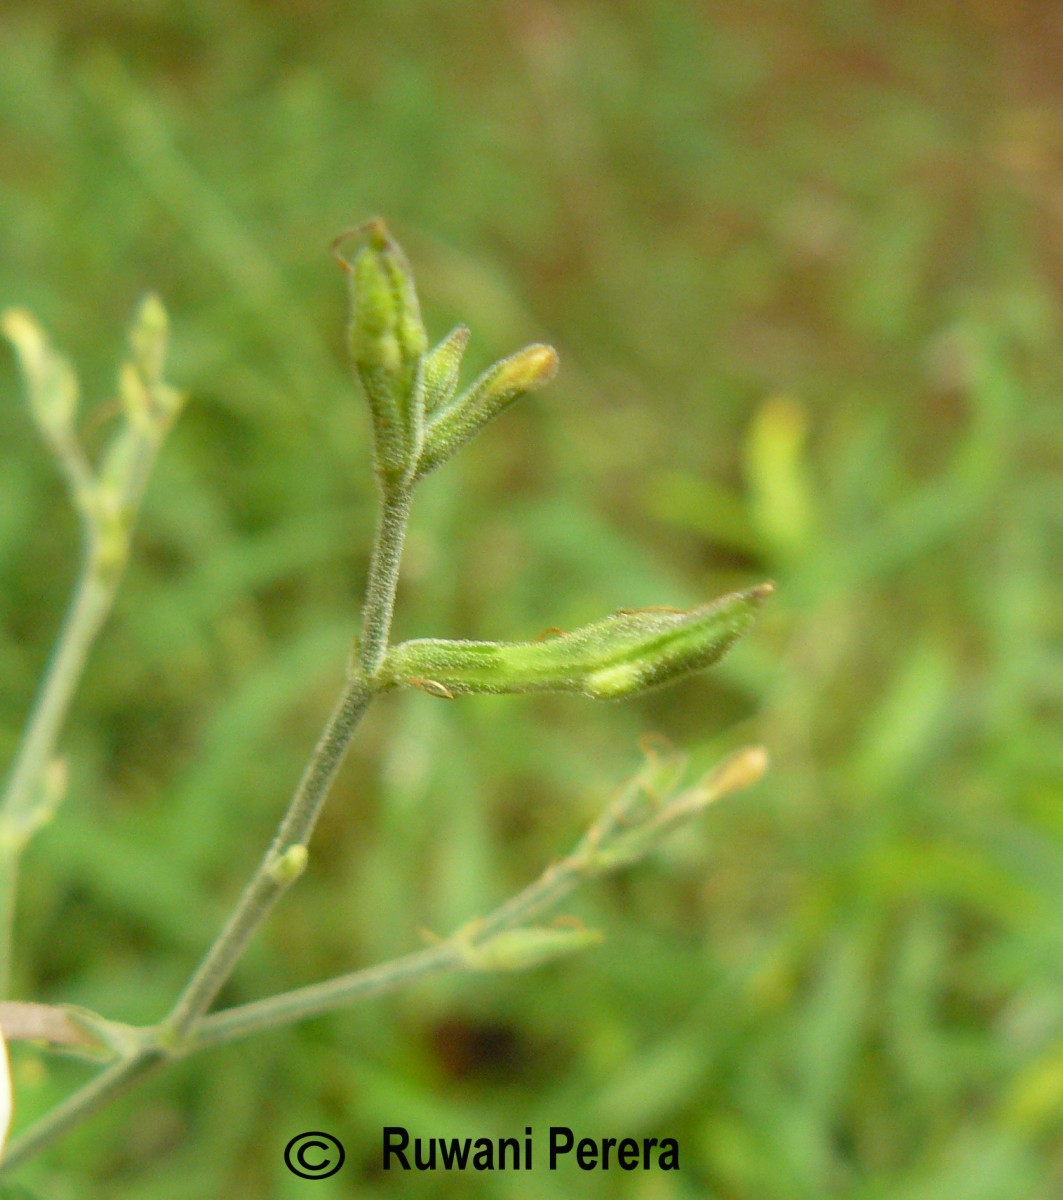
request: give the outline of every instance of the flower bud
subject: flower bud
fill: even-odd
[[[558,359],[556,351],[548,345],[534,344],[495,364],[487,370],[449,406],[438,411],[426,428],[424,445],[418,468],[418,476],[426,475],[444,462],[478,433],[489,422],[520,397],[549,383],[557,373]]]
[[[725,597],[687,612],[655,609],[616,613],[600,621],[543,642],[506,643],[421,639],[401,643],[389,650],[381,676],[393,685],[413,685],[437,695],[547,691],[576,691],[593,698],[612,699],[630,696],[715,663],[752,624],[758,607],[775,588],[769,583]]]
[[[26,383],[33,417],[45,438],[51,443],[63,442],[71,437],[78,398],[77,378],[70,363],[50,346],[41,328],[30,314],[20,309],[8,309],[0,319],[0,329],[14,346]]]
[[[386,478],[407,476],[420,449],[423,432],[423,393],[419,368],[427,347],[427,334],[422,320],[413,277],[405,256],[380,219],[365,226],[366,243],[351,263],[346,263],[351,283],[351,317],[348,334],[350,352],[372,414],[378,468]]]

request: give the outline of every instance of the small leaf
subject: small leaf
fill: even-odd
[[[525,970],[599,944],[604,940],[602,934],[595,930],[552,927],[525,927],[498,933],[481,944],[463,943],[461,949],[463,960],[468,968],[482,971]]]
[[[762,602],[774,589],[770,582],[686,612],[669,610],[622,611],[595,623],[545,641],[513,643],[420,639],[398,644],[390,650],[381,673],[382,680],[394,685],[421,686],[429,679],[436,695],[577,691],[593,698],[612,699],[633,695],[714,664],[751,625]]]
[[[438,412],[428,424],[425,433],[424,445],[417,471],[418,477],[422,477],[438,467],[477,434],[488,423],[519,398],[548,384],[556,374],[558,366],[557,352],[548,345],[534,344],[493,365],[447,407]]]
[[[456,393],[461,362],[470,336],[468,327],[458,326],[424,358],[425,413],[426,417],[448,406]]]

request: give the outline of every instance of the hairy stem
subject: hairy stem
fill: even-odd
[[[230,976],[245,947],[282,894],[300,873],[307,845],[357,725],[374,696],[372,677],[386,651],[410,506],[409,492],[384,493],[369,569],[363,613],[359,657],[319,739],[272,842],[222,930],[178,1000],[166,1022],[178,1043],[205,1013]]]
[[[369,680],[375,675],[385,657],[396,595],[401,557],[410,512],[411,492],[406,488],[391,489],[383,486],[378,522],[366,586],[357,664]]]

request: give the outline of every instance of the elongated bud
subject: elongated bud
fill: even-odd
[[[545,641],[509,643],[423,639],[401,643],[390,650],[381,673],[391,684],[417,686],[436,695],[549,691],[575,691],[598,699],[615,699],[633,695],[714,664],[753,623],[757,610],[775,586],[767,583],[686,612],[650,610],[617,613],[598,622]]]
[[[383,221],[377,220],[364,227],[366,243],[347,267],[351,284],[351,317],[348,334],[350,352],[372,414],[378,468],[387,479],[409,476],[420,449],[423,432],[424,395],[419,368],[428,344],[411,269],[399,245],[391,238]]]
[[[429,416],[449,405],[456,393],[461,362],[470,337],[470,332],[466,326],[458,326],[424,358],[425,414]]]
[[[461,947],[464,964],[470,969],[484,971],[525,970],[599,944],[603,941],[602,934],[596,930],[549,927],[527,927],[501,932],[480,945],[465,944]]]
[[[495,364],[486,371],[447,407],[440,410],[428,424],[417,475],[423,476],[439,466],[470,440],[489,422],[520,397],[544,386],[555,377],[558,366],[558,355],[552,347],[542,344],[534,344]]]
[[[20,309],[8,309],[0,318],[0,329],[14,346],[26,383],[33,417],[45,438],[52,444],[66,440],[71,435],[78,399],[78,385],[76,376],[69,362],[52,348],[40,327],[30,314]]]

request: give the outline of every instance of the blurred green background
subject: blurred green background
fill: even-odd
[[[639,761],[638,735],[653,729],[690,751],[695,772],[750,740],[771,748],[771,774],[627,875],[582,891],[564,909],[607,933],[605,947],[532,974],[442,980],[182,1063],[71,1136],[22,1177],[47,1200],[389,1196],[776,1200],[1043,1200],[1063,1194],[1063,527],[1063,84],[1063,8],[1039,1],[548,2],[81,0],[63,5],[7,2],[0,10],[0,303],[29,306],[76,361],[98,409],[85,422],[90,443],[103,437],[126,320],[146,287],[159,289],[175,323],[171,374],[191,395],[148,493],[133,564],[63,737],[73,781],[62,815],[31,847],[19,909],[17,996],[85,1005],[129,1022],[161,1017],[256,862],[340,683],[373,523],[366,422],[344,361],[345,282],[326,254],[333,234],[380,212],[411,256],[433,335],[464,319],[473,330],[467,373],[533,339],[559,347],[560,379],[507,415],[418,494],[397,620],[397,636],[524,637],[641,604],[688,605],[772,577],[780,588],[753,634],[717,671],[623,706],[534,696],[443,704],[419,694],[386,697],[364,725],[312,848],[311,869],[257,940],[223,998],[236,1003],[401,953],[491,907],[560,855]],[[0,355],[0,756],[12,754],[76,570],[77,525],[26,411],[11,354]],[[382,1175],[380,1127],[400,1123],[423,1135],[544,1133],[553,1122],[588,1135],[677,1137],[680,1174]],[[84,1067],[21,1048],[15,1060],[20,1118],[43,1112],[87,1075]],[[301,1129],[331,1129],[348,1145],[344,1172],[314,1185],[287,1175],[280,1150]]]

